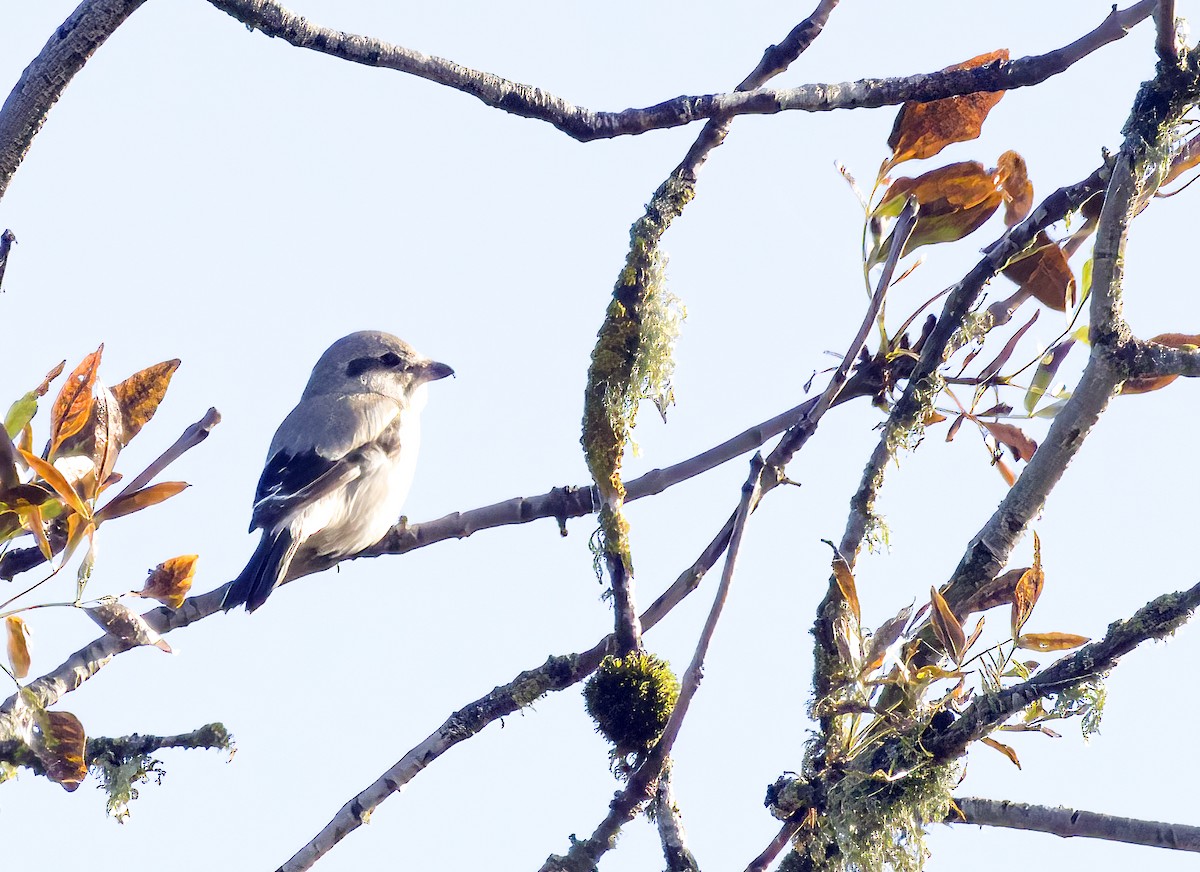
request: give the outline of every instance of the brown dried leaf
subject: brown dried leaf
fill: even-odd
[[[84,611],[109,634],[133,646],[152,645],[167,653],[172,653],[171,647],[138,613],[118,601],[113,600],[101,603],[94,607],[85,607]]]
[[[994,465],[997,470],[1001,475],[1008,487],[1012,487],[1016,481],[1016,475],[1008,465],[1002,460],[997,459]]]
[[[1004,92],[977,92],[924,103],[912,102],[905,103],[898,114],[887,144],[894,153],[884,166],[884,172],[905,160],[929,158],[950,144],[979,138],[983,122],[990,111],[1002,97]],[[946,68],[950,70],[974,68],[998,61],[1008,61],[1008,49],[1001,49]]]
[[[172,376],[180,364],[180,359],[173,359],[147,367],[114,386],[112,390],[123,417],[124,429],[122,447],[130,441],[154,415],[166,392]]]
[[[981,738],[982,743],[999,751],[1003,754],[1021,770],[1021,765],[1018,757],[1014,749],[995,740],[988,737]]]
[[[188,483],[175,481],[158,483],[118,497],[104,506],[95,516],[97,524],[138,511],[160,503],[190,487]]]
[[[973,596],[961,605],[961,609],[967,614],[981,612],[1003,605],[1011,605],[1017,583],[1029,568],[1017,568],[1005,572],[995,578],[991,581],[977,588]]]
[[[945,440],[946,442],[950,442],[954,439],[961,427],[964,420],[968,417],[966,413],[960,413],[952,423],[948,430]]]
[[[1067,650],[1079,647],[1089,642],[1090,638],[1079,635],[1057,632],[1019,635],[1015,640],[1018,648],[1044,652],[1062,650]]]
[[[1044,231],[1040,231],[1028,253],[1013,261],[1001,273],[1052,310],[1061,312],[1075,305],[1076,281],[1068,263],[1066,254]]]
[[[1177,379],[1178,375],[1167,375],[1165,376],[1149,376],[1128,379],[1122,386],[1120,390],[1121,395],[1141,394],[1157,390],[1168,385]],[[1200,335],[1194,334],[1164,333],[1151,338],[1149,341],[1170,347],[1186,349],[1195,346],[1200,346]]]
[[[182,605],[192,585],[198,554],[178,556],[165,561],[150,571],[144,587],[137,595],[156,599],[171,608],[176,609]]]
[[[10,615],[5,618],[7,641],[7,655],[14,676],[18,679],[23,679],[28,675],[31,662],[29,647],[30,630],[25,620],[16,615]]]
[[[930,616],[932,626],[942,645],[956,664],[960,664],[966,651],[964,630],[947,602],[935,587],[931,587],[931,603],[933,607]]]
[[[112,474],[121,448],[125,443],[122,416],[114,394],[97,379],[94,384],[92,408],[86,423],[77,433],[63,440],[56,454],[56,462],[61,464],[63,458],[88,458],[91,462],[86,469],[86,474],[75,477],[90,499],[94,499]]]
[[[86,356],[70,375],[60,391],[52,407],[52,415],[49,456],[53,457],[61,442],[81,430],[86,423],[91,412],[93,397],[93,388],[104,347],[102,343],[96,351]]]
[[[45,768],[47,777],[69,792],[76,790],[87,775],[86,752],[86,735],[82,724],[76,716],[68,712],[40,710],[37,715],[36,721],[40,734],[34,744],[34,752]]]
[[[1012,150],[1004,152],[998,159],[997,176],[1004,195],[1005,207],[1004,219],[1006,226],[1011,227],[1019,223],[1027,217],[1033,206],[1034,189],[1028,178],[1026,163],[1020,154]]]
[[[874,214],[883,218],[898,214],[909,196],[915,197],[919,206],[918,218],[912,233],[902,253],[907,254],[923,245],[958,240],[968,235],[988,220],[1004,199],[994,176],[978,162],[960,162],[931,171],[914,178],[904,177],[895,180],[889,187]]]
[[[1015,425],[999,422],[978,421],[998,442],[1008,446],[1017,461],[1028,461],[1033,455],[1037,448],[1037,442],[1030,438],[1019,428]]]

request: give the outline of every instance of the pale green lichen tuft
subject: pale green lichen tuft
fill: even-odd
[[[810,850],[818,851],[823,856],[811,858],[821,867],[842,872],[921,872],[929,852],[925,843],[925,827],[930,823],[945,820],[952,806],[951,792],[960,780],[960,767],[954,762],[940,765],[919,765],[902,777],[888,781],[880,774],[849,773],[829,789],[820,835],[826,838],[813,838]],[[835,844],[836,851],[829,850]]]
[[[136,785],[149,783],[152,778],[159,785],[166,773],[159,761],[147,755],[138,755],[119,761],[112,761],[105,757],[99,757],[91,763],[90,768],[100,781],[99,788],[107,793],[106,812],[119,823],[124,823],[130,816],[129,804],[138,798],[139,793]]]
[[[1086,742],[1098,732],[1106,700],[1106,688],[1101,678],[1096,678],[1067,688],[1057,694],[1054,707],[1050,714],[1051,718],[1079,717],[1082,737]]]

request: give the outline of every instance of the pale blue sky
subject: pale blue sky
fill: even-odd
[[[628,227],[699,128],[579,145],[546,125],[505,115],[459,93],[391,72],[361,68],[253,34],[205,2],[155,2],[139,10],[69,86],[0,204],[0,224],[18,235],[0,303],[5,339],[0,404],[20,395],[64,356],[73,364],[103,340],[107,382],[167,357],[184,360],[160,413],[122,458],[134,472],[213,404],[225,417],[211,438],[171,470],[194,487],[160,509],[106,526],[91,594],[138,588],[147,568],[177,553],[200,552],[200,591],[232,578],[254,546],[244,529],[266,445],[324,347],[352,329],[388,329],[458,370],[458,379],[432,385],[418,475],[405,512],[416,521],[588,479],[577,440],[587,359],[626,249]],[[95,735],[183,732],[219,719],[237,736],[238,754],[165,752],[166,783],[145,788],[124,828],[108,820],[92,781],[72,795],[30,774],[0,788],[0,840],[7,865],[115,870],[150,861],[175,870],[274,869],[317,832],[342,805],[462,705],[553,655],[589,648],[612,624],[586,550],[592,522],[578,519],[561,540],[552,521],[482,533],[399,557],[356,562],[281,590],[261,612],[214,617],[170,637],[174,658],[149,648],[126,654],[62,703]],[[688,306],[669,425],[644,415],[629,475],[686,458],[800,401],[805,381],[849,341],[861,318],[860,213],[833,161],[868,180],[884,157],[894,109],[742,119],[702,172],[697,199],[666,237],[670,287]],[[675,755],[678,798],[702,869],[743,869],[778,829],[761,805],[767,784],[802,761],[811,660],[808,630],[829,569],[823,538],[837,539],[881,414],[862,401],[834,411],[788,472],[804,486],[775,492],[751,521],[733,594]],[[328,26],[363,32],[541,87],[592,109],[616,109],[732,87],[809,8],[768,3],[428,4],[305,0],[294,9]],[[323,871],[471,867],[529,870],[596,826],[616,785],[576,690],[567,690],[447,753],[320,864]],[[1065,476],[1038,525],[1049,582],[1029,628],[1095,635],[1157,594],[1194,585],[1192,486],[1196,385],[1180,382],[1166,392],[1116,401]],[[1197,766],[1184,745],[1199,715],[1186,670],[1199,654],[1192,627],[1132,655],[1112,679],[1102,733],[1085,746],[1071,723],[1061,739],[1015,736],[1024,771],[985,747],[973,751],[962,792],[1190,823]],[[1007,2],[966,14],[961,2],[847,3],[780,85],[929,71],[1005,45],[1017,56],[1057,48],[1097,24],[1110,4]],[[890,475],[881,505],[894,533],[891,554],[862,560],[858,583],[868,623],[876,623],[945,579],[1005,491],[973,434],[946,445],[937,431]],[[1009,147],[1025,155],[1038,196],[1087,176],[1118,136],[1138,83],[1153,73],[1152,28],[1148,24],[1046,85],[1005,96],[978,141],[952,147],[940,159],[994,161]],[[735,505],[746,468],[741,460],[630,508],[640,600],[646,604],[695,558]],[[1139,335],[1196,331],[1192,265],[1196,193],[1157,203],[1137,221],[1128,254],[1130,323]],[[1184,869],[1186,858],[1163,851],[957,827],[934,832],[932,870],[1008,868],[1017,855],[1059,867]],[[0,81],[6,91],[75,3],[6,3],[0,21]],[[954,280],[1002,229],[997,218],[965,243],[931,256],[888,302],[895,317]],[[48,671],[97,633],[82,613],[44,611],[34,614],[34,675]],[[708,583],[647,639],[680,668],[688,661],[714,585]],[[662,864],[653,830],[636,821],[601,868],[642,871]]]

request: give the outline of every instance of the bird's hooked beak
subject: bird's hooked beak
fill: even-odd
[[[447,377],[456,375],[454,370],[446,364],[434,361],[427,361],[421,365],[420,376],[420,382],[428,382],[443,379]]]

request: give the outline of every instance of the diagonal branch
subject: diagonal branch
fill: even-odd
[[[1200,827],[1122,817],[1061,807],[1055,808],[1030,804],[970,797],[954,799],[961,815],[951,813],[946,823],[972,824],[1050,833],[1064,838],[1079,837],[1102,839],[1136,845],[1200,853]]]
[[[926,735],[922,745],[936,760],[948,760],[960,756],[971,743],[979,739],[1036,700],[1049,697],[1079,683],[1101,677],[1115,666],[1121,657],[1148,640],[1165,638],[1184,624],[1200,603],[1200,583],[1186,591],[1165,594],[1146,604],[1127,620],[1113,622],[1102,639],[1088,644],[1055,662],[1026,681],[999,691],[977,697],[947,729]]]
[[[5,194],[8,185],[52,107],[70,82],[91,56],[145,0],[84,0],[54,33],[41,51],[24,71],[0,110],[0,198]]]
[[[953,70],[893,79],[866,79],[850,83],[806,85],[789,89],[758,89],[722,94],[678,97],[649,107],[613,112],[592,111],[535,87],[522,84],[371,37],[334,30],[311,22],[271,0],[209,0],[215,6],[251,28],[296,46],[328,54],[346,61],[403,72],[467,93],[493,108],[548,123],[580,142],[617,137],[685,125],[699,120],[751,114],[881,107],[913,100],[923,102],[980,91],[999,91],[1034,85],[1060,73],[1095,50],[1126,35],[1129,29],[1152,14],[1158,0],[1142,0],[1124,10],[1113,10],[1094,30],[1067,46],[1042,55],[965,70]]]

